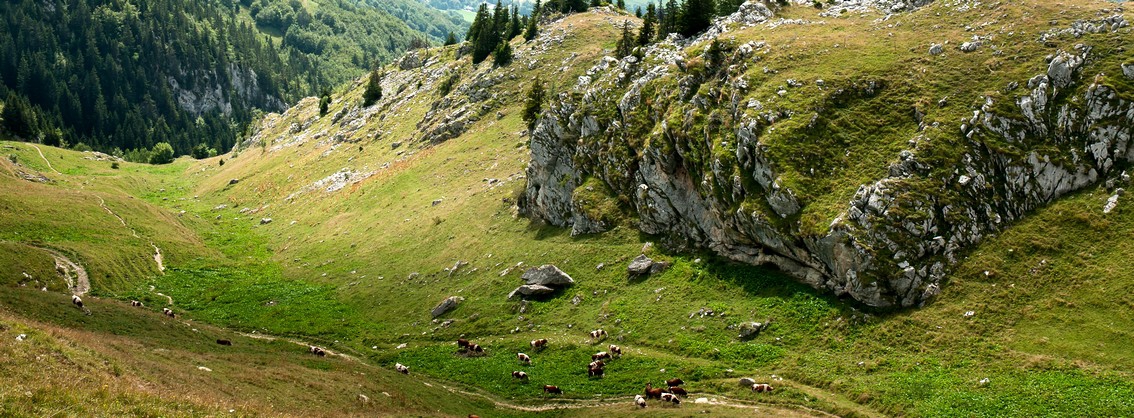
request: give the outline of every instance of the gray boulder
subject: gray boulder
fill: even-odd
[[[974,41],[972,42],[964,42],[960,47],[960,51],[967,53],[974,52],[982,46],[980,41]]]
[[[742,387],[750,387],[756,383],[754,379],[746,377],[739,379],[739,385]]]
[[[450,296],[442,301],[436,306],[431,311],[432,316],[436,318],[457,307],[464,299],[463,297],[455,296]]]
[[[508,299],[511,299],[518,295],[523,296],[537,296],[546,295],[554,292],[556,290],[546,286],[535,284],[531,284],[527,285],[523,285],[518,287],[508,295]]]
[[[263,225],[273,222],[273,219],[271,218],[263,218],[260,220],[260,224]]]
[[[932,44],[929,50],[929,53],[934,56],[942,54],[944,51],[943,45],[935,43],[933,44]]]
[[[1121,64],[1121,68],[1123,73],[1126,78],[1130,80],[1134,80],[1134,64]]]
[[[740,332],[738,336],[741,340],[745,340],[753,338],[757,336],[770,325],[771,321],[770,320],[765,322],[752,322],[741,324],[739,328]]]
[[[657,262],[642,254],[632,260],[628,268],[628,273],[632,276],[639,276],[660,273],[670,266],[668,262]]]
[[[537,285],[549,287],[555,287],[568,286],[574,284],[574,280],[568,275],[554,265],[545,265],[528,269],[521,277],[527,285]]]

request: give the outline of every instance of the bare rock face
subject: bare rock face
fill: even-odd
[[[756,265],[771,264],[808,285],[879,308],[918,307],[939,294],[939,285],[966,250],[1034,210],[1072,192],[1101,183],[1134,160],[1134,105],[1093,73],[1084,75],[1091,60],[1089,46],[1059,52],[1011,97],[986,99],[986,104],[952,126],[923,127],[910,138],[893,138],[910,146],[898,152],[876,177],[859,185],[848,201],[819,225],[804,228],[795,219],[807,209],[808,199],[784,180],[761,138],[781,120],[802,117],[766,106],[772,98],[744,96],[744,77],[697,80],[681,71],[685,64],[684,47],[708,40],[675,38],[646,47],[643,61],[601,62],[588,81],[552,99],[530,136],[531,162],[527,170],[527,186],[518,204],[522,213],[560,227],[587,230],[598,224],[575,198],[575,190],[588,181],[601,180],[626,206],[637,229],[661,237],[660,243],[678,250],[708,249],[730,260]],[[830,79],[822,91],[842,93],[838,100],[869,100],[888,86],[869,80],[836,86]],[[661,91],[687,112],[682,118],[648,113],[649,117],[636,116],[646,104],[642,91]],[[708,108],[734,112],[712,135],[669,124],[709,114]],[[959,144],[947,157],[922,155],[934,134]],[[744,65],[758,45],[744,45],[722,66]],[[928,1],[890,2],[889,6],[919,7]],[[1011,153],[987,145],[991,141],[1019,148]],[[711,85],[719,103],[697,93]],[[634,142],[627,139],[646,131],[650,137]],[[1116,76],[1134,76],[1133,65]],[[1110,21],[1108,29],[1124,24]]]
[[[431,310],[431,313],[434,318],[438,317],[450,311],[458,306],[464,299],[463,297],[455,296],[450,296],[441,302]]]

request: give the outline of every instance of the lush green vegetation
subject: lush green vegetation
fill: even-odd
[[[358,131],[339,131],[340,123],[316,116],[353,107],[363,100],[366,82],[334,93],[332,101],[307,100],[286,115],[266,117],[263,146],[198,161],[182,159],[160,166],[90,160],[89,154],[19,143],[0,143],[0,218],[0,355],[0,374],[0,382],[22,381],[0,397],[0,413],[45,415],[89,398],[79,413],[116,414],[128,405],[139,415],[209,414],[239,405],[246,414],[506,415],[512,411],[441,387],[472,391],[530,406],[589,405],[611,399],[611,406],[549,412],[557,416],[685,415],[707,409],[714,415],[793,414],[807,407],[844,416],[1134,416],[1134,376],[1127,348],[1134,343],[1134,269],[1127,261],[1134,252],[1134,211],[1123,204],[1103,215],[1106,190],[1085,190],[1036,212],[975,248],[958,264],[936,303],[917,310],[878,314],[814,290],[772,270],[732,264],[705,254],[669,254],[629,227],[581,238],[513,215],[512,205],[530,152],[524,145],[526,93],[544,79],[550,101],[613,48],[622,28],[599,14],[574,14],[543,29],[567,32],[561,47],[544,52],[536,64],[497,68],[444,58],[414,72],[444,74],[430,82],[387,75],[393,89],[374,103],[375,115]],[[807,28],[749,29],[719,43],[693,47],[687,73],[673,67],[676,78],[716,70],[737,44],[760,39],[771,45],[760,64],[744,71],[754,94],[772,96],[789,77],[809,82],[779,98],[776,106],[795,111],[842,106],[812,132],[796,124],[764,137],[791,185],[811,198],[804,215],[824,219],[855,185],[875,178],[913,131],[911,85],[890,80],[874,95],[857,88],[891,73],[923,83],[930,99],[945,94],[964,104],[936,109],[925,120],[953,123],[982,92],[970,75],[986,69],[993,52],[927,58],[918,34],[948,16],[947,40],[970,37],[961,24],[984,13],[1006,13],[1018,25],[1047,28],[1056,12],[1046,2],[990,5],[956,16],[942,6],[876,23],[878,15],[848,16]],[[417,125],[443,98],[494,71],[514,74],[492,88],[502,99],[484,103],[500,116],[478,119],[463,135],[439,144],[418,144]],[[693,397],[726,397],[748,408],[696,405],[633,411],[628,396],[676,375],[685,379]],[[524,267],[553,263],[574,276],[577,284],[544,300],[505,300]],[[45,247],[57,250],[88,267],[93,280],[92,317],[71,308]],[[592,177],[576,192],[595,214],[625,225],[614,194]],[[299,344],[255,340],[205,323],[317,343],[379,367],[361,366],[342,357],[314,359]],[[1019,70],[988,73],[989,86],[1030,77],[1043,63],[1038,44],[1019,42]],[[631,280],[625,270],[630,258],[642,253],[674,264],[665,273]],[[585,364],[608,343],[620,344],[627,354],[612,361],[604,378],[587,378]],[[376,173],[335,191],[307,188],[346,167]],[[324,131],[344,133],[343,143],[308,141],[281,148],[273,138],[291,138]],[[702,131],[714,117],[676,103],[663,113],[694,114],[687,131]],[[753,340],[738,341],[736,324],[770,319],[773,325]],[[485,357],[459,356],[452,341],[462,335],[488,347]],[[775,383],[777,392],[757,395],[735,384],[741,375]],[[732,148],[703,149],[672,140],[701,161],[728,157]],[[467,299],[434,322],[429,309],[454,294]],[[174,298],[173,307],[189,327],[152,313],[166,301],[158,292]],[[1075,0],[1065,20],[1094,15],[1095,4]],[[813,8],[785,10],[786,18],[818,20]],[[44,184],[22,180],[18,172],[42,173],[56,182]],[[185,382],[168,392],[135,389],[167,381]],[[647,86],[644,97],[670,95],[675,85]],[[586,331],[601,327],[611,334],[602,344],[590,342]],[[825,94],[811,81],[818,76],[847,96]],[[164,275],[154,265],[152,242],[167,256]],[[236,340],[235,352],[223,351],[211,341],[224,336]],[[549,338],[552,346],[535,353],[527,344],[533,338]],[[542,395],[542,383],[564,387],[562,398]],[[66,385],[73,368],[85,369],[92,377]],[[35,290],[20,273],[46,281],[47,292]],[[412,367],[409,378],[389,372],[397,361]],[[891,46],[871,41],[879,31],[894,33]],[[511,370],[528,370],[530,383],[512,381]],[[120,300],[144,300],[149,310],[126,308]],[[18,332],[31,334],[36,345],[15,345]],[[457,55],[454,46],[425,52],[448,58]],[[1114,65],[1127,59],[1101,55],[1097,65]],[[516,362],[518,350],[533,356],[531,367]],[[535,45],[516,42],[516,53],[530,53]],[[636,141],[655,140],[652,132],[636,132]],[[832,170],[822,176],[808,175],[816,165]],[[359,392],[370,396],[372,407],[357,402]],[[33,368],[37,354],[52,367]],[[1098,42],[1100,36],[1058,42]],[[914,70],[895,72],[892,66],[910,64]],[[723,88],[710,81],[697,91]]]
[[[462,32],[464,21],[407,0],[361,3],[351,0],[331,0],[305,4],[295,0],[196,0],[190,1],[80,0],[61,5],[25,0],[0,4],[0,94],[7,104],[3,125],[6,131],[21,139],[56,146],[84,146],[143,162],[149,159],[148,151],[158,142],[169,142],[177,155],[187,154],[199,143],[216,150],[229,150],[259,110],[281,111],[287,103],[353,79],[378,63],[389,61],[405,50],[441,42],[449,32]]]

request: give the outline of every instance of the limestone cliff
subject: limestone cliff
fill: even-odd
[[[782,19],[760,3],[747,2],[738,13],[717,22],[705,35],[686,40],[674,37],[622,59],[607,57],[552,101],[531,134],[528,184],[519,205],[524,213],[580,234],[599,233],[615,226],[617,217],[595,211],[594,193],[604,193],[635,227],[679,249],[705,248],[738,262],[774,265],[806,283],[878,307],[915,307],[936,296],[952,265],[984,237],[1011,226],[1012,222],[1068,193],[1108,181],[1107,188],[1128,178],[1122,170],[1134,159],[1134,106],[1131,102],[1133,67],[1122,61],[1122,39],[1131,35],[1120,9],[1094,11],[1098,18],[1075,21],[1069,29],[1049,28],[1039,37],[1011,21],[1002,6],[959,1],[934,3],[887,1],[885,11],[911,10],[896,25],[941,21],[942,16],[959,21],[1003,13],[1002,20],[966,32],[965,47],[946,47],[924,38],[894,45],[893,57],[918,51],[905,62],[894,62],[893,69],[915,66],[943,68],[941,78],[912,83],[905,73],[856,70],[854,61],[833,71],[817,69],[814,78],[777,80],[775,74],[800,56],[818,52],[797,49],[785,51],[761,38],[774,38],[778,26],[794,25],[799,36],[820,35],[836,22]],[[856,155],[883,154],[877,165],[851,173],[830,164],[857,165]],[[898,29],[887,14],[866,30],[881,37]],[[949,60],[991,70],[983,79],[952,69]],[[860,135],[883,138],[870,148],[856,145]],[[863,180],[843,187],[823,173]],[[910,106],[888,113],[895,103],[908,100]],[[974,54],[987,54],[987,62],[976,63]],[[878,125],[854,128],[875,118]],[[785,140],[798,150],[785,152]],[[1007,39],[1026,39],[1021,47]],[[840,48],[821,43],[810,48]]]

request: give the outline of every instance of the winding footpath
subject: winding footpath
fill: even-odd
[[[31,146],[35,148],[40,156],[51,170],[56,173],[58,174],[62,174],[62,173],[55,169],[50,162],[45,156],[42,151],[38,146],[39,145],[31,144]]]

